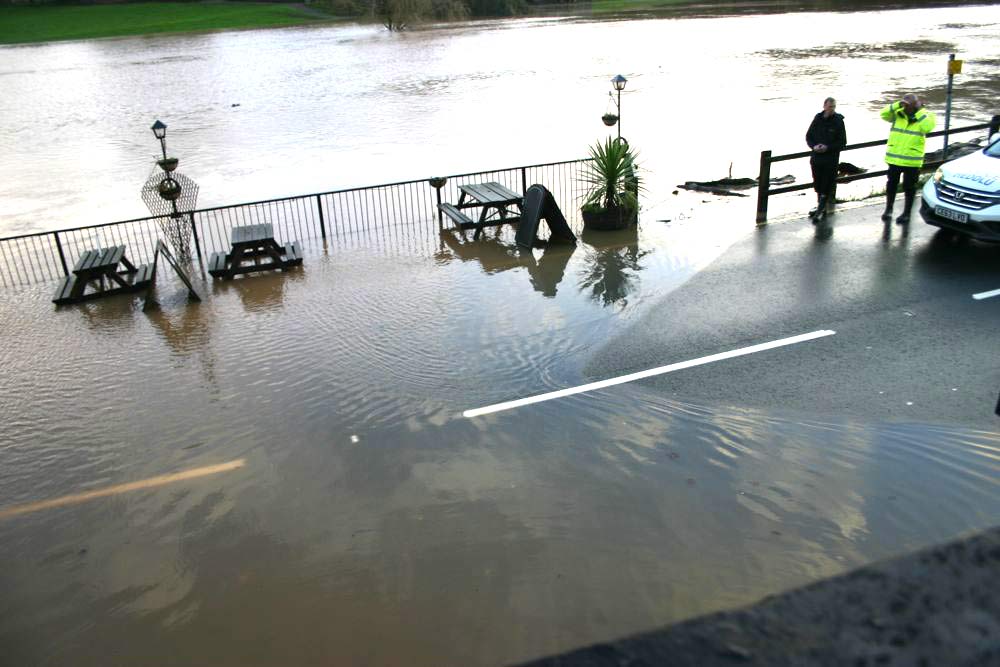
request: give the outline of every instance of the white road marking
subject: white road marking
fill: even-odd
[[[587,392],[693,367],[799,343],[836,334],[831,330],[821,330],[777,340],[655,368],[639,372],[525,398],[464,411],[462,416],[472,418],[537,403]]]
[[[1000,289],[984,292],[972,295],[972,298],[976,300],[981,300],[986,299],[997,296],[1000,296]]]
[[[245,465],[245,459],[239,459],[225,463],[192,469],[176,473],[159,476],[142,480],[89,491],[7,508],[0,510],[0,520],[32,512],[80,503],[117,494],[155,487],[237,469]]]

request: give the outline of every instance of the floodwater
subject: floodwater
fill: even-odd
[[[908,422],[871,423],[671,400],[636,383],[471,420],[462,411],[586,382],[587,361],[735,239],[750,219],[719,215],[708,235],[701,218],[680,215],[669,225],[645,219],[639,230],[583,239],[581,245],[517,254],[509,228],[476,243],[453,235],[381,238],[336,237],[306,246],[305,266],[289,273],[198,285],[206,299],[194,305],[162,270],[162,310],[145,315],[130,297],[53,309],[50,284],[5,288],[1,300],[0,399],[0,666],[141,664],[272,665],[500,665],[605,640],[735,605],[995,523],[1000,507],[996,473],[1000,436],[971,428]],[[171,125],[170,146],[210,203],[576,156],[599,122],[608,75],[622,71],[634,81],[635,142],[659,165],[669,165],[674,149],[729,134],[734,119],[752,126],[733,132],[734,154],[756,149],[770,135],[776,150],[795,150],[816,98],[851,81],[858,140],[880,128],[867,120],[886,92],[914,86],[942,57],[917,50],[900,58],[903,42],[931,38],[983,59],[997,56],[995,7],[894,12],[892,42],[832,57],[824,48],[884,39],[887,17],[878,13],[620,21],[546,20],[482,23],[395,35],[357,26],[118,40],[0,49],[0,69],[18,94],[2,98],[2,207],[7,232],[85,222],[142,214],[124,201],[138,190],[155,149],[147,127],[156,116]],[[733,158],[719,149],[690,163],[691,177],[715,177]],[[591,47],[597,38],[634,47],[616,59]],[[485,136],[475,128],[502,121],[506,136]],[[963,112],[978,119],[988,104],[970,102]],[[825,20],[821,38],[798,28]],[[731,36],[724,41],[693,38],[717,30]],[[732,88],[703,84],[726,73]],[[47,116],[53,132],[41,137],[36,124]],[[969,74],[994,86],[997,74]]]
[[[1000,435],[956,426],[902,422],[871,423],[672,400],[637,383],[473,419],[462,418],[465,410],[587,382],[586,363],[658,303],[661,295],[717,255],[693,223],[585,236],[579,245],[516,253],[511,229],[475,242],[448,231],[410,243],[334,237],[325,252],[313,243],[300,270],[203,285],[204,302],[190,305],[180,284],[161,273],[161,310],[145,315],[128,296],[55,309],[47,301],[51,286],[17,287],[5,292],[0,467],[0,665],[18,665],[195,664],[228,665],[499,665],[574,648],[735,605],[989,525],[1000,515],[996,470]]]
[[[943,116],[947,54],[966,59],[963,74],[956,79],[954,126],[983,122],[995,112],[1000,85],[1000,24],[995,5],[880,11],[807,12],[744,16],[655,17],[598,21],[586,16],[474,22],[392,35],[377,26],[347,25],[83,41],[0,48],[0,236],[101,223],[149,215],[138,194],[160,149],[149,128],[157,118],[168,124],[168,152],[180,158],[180,170],[200,185],[200,206],[210,206],[413,179],[586,157],[587,146],[608,133],[600,118],[609,106],[610,79],[619,72],[630,78],[622,102],[622,132],[641,153],[647,182],[646,217],[674,220],[704,214],[704,194],[671,194],[679,182],[757,175],[760,151],[770,148],[776,154],[803,150],[805,128],[827,95],[837,96],[852,142],[882,139],[886,131],[876,112],[888,101],[911,89],[928,93],[931,108]],[[725,201],[710,218],[741,216],[752,223],[752,198]],[[801,197],[789,194],[772,201],[772,213],[806,208]],[[809,176],[805,160],[775,165],[774,175]],[[844,155],[859,166],[878,167],[878,149]],[[869,193],[875,180],[841,189],[847,197]]]

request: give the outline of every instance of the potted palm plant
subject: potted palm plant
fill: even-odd
[[[584,203],[581,209],[585,229],[606,230],[622,229],[636,222],[639,208],[638,195],[641,187],[636,164],[637,153],[628,146],[627,142],[609,138],[590,147],[590,158],[582,179],[587,188]]]

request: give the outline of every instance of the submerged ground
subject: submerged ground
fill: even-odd
[[[583,236],[579,246],[517,253],[510,230],[477,242],[430,228],[400,227],[388,235],[309,240],[301,270],[205,285],[206,301],[193,305],[166,279],[161,311],[147,316],[129,296],[55,310],[47,286],[12,288],[2,304],[10,332],[0,353],[6,372],[0,500],[0,641],[15,664],[105,664],[109,654],[131,663],[170,653],[178,663],[501,664],[559,652],[733,606],[996,523],[999,438],[994,409],[1000,378],[993,337],[1000,300],[971,298],[1000,285],[996,247],[941,238],[920,222],[904,237],[896,226],[885,231],[874,206],[837,215],[831,237],[798,220],[744,233],[732,247],[692,256],[697,225],[643,222],[639,232]],[[835,331],[824,338],[470,420],[461,414],[468,409],[818,330]],[[47,508],[29,504],[87,491],[98,495]]]

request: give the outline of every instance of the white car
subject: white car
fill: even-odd
[[[992,136],[986,148],[969,155],[944,163],[927,182],[922,191],[921,217],[929,224],[980,240],[1000,242],[1000,132]]]

